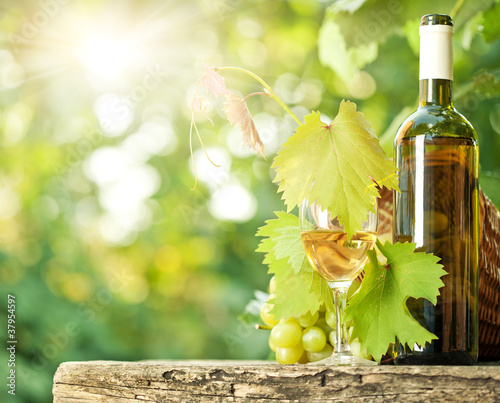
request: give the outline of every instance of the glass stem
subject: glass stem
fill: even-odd
[[[334,353],[341,353],[350,352],[350,348],[347,340],[347,336],[345,333],[345,327],[343,323],[343,313],[346,306],[347,295],[348,287],[343,287],[339,288],[333,288],[335,308],[336,319],[335,340]]]

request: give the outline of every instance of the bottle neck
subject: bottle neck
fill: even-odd
[[[436,106],[449,107],[453,107],[453,96],[452,92],[453,80],[453,63],[452,46],[453,26],[449,25],[421,25],[419,29],[420,39],[420,67],[419,71],[420,87],[420,92],[419,103],[420,107],[435,105]]]
[[[419,107],[435,106],[448,107],[453,107],[453,81],[448,79],[420,79],[419,103]]]

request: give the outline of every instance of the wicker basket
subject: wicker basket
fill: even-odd
[[[500,212],[480,189],[479,204],[480,239],[479,248],[479,359],[484,361],[500,360]],[[379,204],[379,236],[386,236],[392,232],[392,207],[393,199],[392,192],[383,187]]]

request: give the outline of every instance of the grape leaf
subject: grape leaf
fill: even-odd
[[[445,284],[439,278],[447,273],[438,262],[439,258],[433,255],[422,252],[414,252],[416,244],[412,243],[399,243],[391,245],[388,241],[384,244],[377,240],[377,247],[387,259],[387,264],[381,265],[378,261],[374,250],[368,251],[369,263],[364,266],[365,274],[361,287],[348,303],[345,313],[344,321],[352,320],[353,331],[350,340],[358,339],[361,344],[361,350],[366,350],[379,362],[389,345],[397,338],[400,343],[406,344],[412,348],[416,343],[421,346],[437,337],[423,327],[412,317],[406,304],[409,297],[418,298],[424,298],[436,305],[439,288]]]
[[[320,59],[323,63],[329,65],[335,71],[343,68],[345,60],[341,58],[335,61],[334,57],[343,51],[348,52],[352,49],[371,49],[368,45],[375,46],[384,42],[392,35],[406,34],[408,38],[408,31],[411,26],[411,37],[409,43],[414,51],[418,51],[418,24],[414,25],[413,21],[430,12],[441,14],[452,14],[454,24],[455,34],[465,28],[472,19],[479,17],[484,10],[484,30],[483,35],[486,41],[491,41],[498,37],[498,9],[494,9],[495,0],[482,0],[461,2],[454,0],[442,0],[438,2],[431,0],[410,1],[388,0],[342,0],[333,2],[328,8],[320,32],[331,29],[333,22],[337,27],[337,41],[328,43],[327,41],[318,44]],[[351,68],[361,67],[353,64]],[[324,59],[330,61],[330,63],[324,63]]]
[[[438,2],[431,0],[411,1],[387,0],[376,0],[364,1],[357,0],[353,1],[334,1],[328,9],[323,24],[327,24],[333,21],[339,26],[343,41],[348,49],[352,47],[358,47],[375,42],[382,43],[388,39],[391,35],[403,33],[402,28],[407,24],[408,20],[413,20],[431,12],[441,14],[450,14],[456,5],[457,0],[442,0]],[[453,16],[455,32],[459,31],[472,17],[494,5],[494,0],[476,0],[462,3]],[[335,52],[335,44],[330,44],[331,51]]]
[[[300,271],[304,257],[304,253],[301,239],[299,234],[298,223],[295,225],[288,225],[277,230],[277,234],[274,238],[275,244],[274,251],[277,259],[288,257],[288,262],[297,273]],[[295,218],[295,216],[291,215],[290,216]]]
[[[277,319],[302,316],[308,312],[317,312],[323,300],[310,290],[310,281],[324,281],[317,273],[313,272],[312,268],[308,267],[310,277],[305,273],[298,276],[284,258],[269,265],[269,273],[274,273],[276,288],[275,293],[270,296],[269,303],[275,305],[271,311]],[[308,262],[304,260],[304,266],[308,266]],[[327,290],[330,294],[332,290]]]
[[[494,98],[500,96],[500,74],[496,71],[483,71],[475,76],[472,80],[457,87],[455,94],[455,102],[459,110],[466,110],[471,108],[471,106],[484,100]]]
[[[376,43],[364,44],[358,47],[352,46],[348,48],[337,24],[333,21],[326,21],[320,29],[318,39],[318,50],[320,62],[324,65],[330,67],[340,78],[346,82],[350,82],[358,71],[369,63],[376,59],[378,52],[378,47]],[[337,45],[332,47],[332,43]]]
[[[406,38],[409,45],[414,54],[418,56],[420,52],[420,40],[419,29],[421,18],[412,19],[407,21],[405,25],[402,28],[402,32]]]
[[[486,71],[484,71],[474,77],[473,86],[473,90],[478,94],[480,94],[486,98],[490,98],[498,96],[500,93],[500,83],[498,79],[498,72],[494,73]]]
[[[275,212],[277,219],[268,220],[264,226],[259,229],[256,235],[264,237],[256,250],[266,254],[263,262],[269,266],[268,272],[275,274],[276,290],[269,302],[275,305],[271,312],[278,318],[298,317],[308,312],[315,312],[324,301],[329,309],[333,309],[333,299],[331,289],[323,278],[312,269],[305,255],[301,240],[298,219],[295,215],[282,212]]]
[[[467,1],[463,2],[461,7],[458,10],[454,16],[451,10],[450,14],[453,19],[454,31],[457,32],[463,28],[466,24],[468,22],[480,13],[487,10],[495,4],[495,0],[477,0],[473,1]],[[497,20],[495,20],[494,24],[497,24]]]
[[[496,3],[490,8],[484,12],[483,16],[484,20],[482,33],[483,37],[486,42],[491,43],[499,39],[500,37],[500,25],[498,22],[500,18],[500,3]]]
[[[311,202],[317,200],[322,207],[329,210],[334,216],[338,216],[340,222],[345,225],[346,232],[351,236],[361,226],[361,222],[366,219],[367,210],[373,211],[373,197],[380,197],[374,182],[381,186],[397,189],[396,166],[387,159],[371,126],[361,113],[356,111],[355,103],[342,101],[337,115],[331,124],[326,124],[321,121],[319,112],[313,112],[305,117],[305,124],[300,125],[276,156],[272,167],[277,169],[276,182],[280,182],[278,191],[282,191],[288,211],[306,199]]]

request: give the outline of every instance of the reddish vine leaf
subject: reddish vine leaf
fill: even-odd
[[[349,236],[353,235],[366,217],[368,210],[373,211],[374,197],[380,197],[375,184],[397,190],[396,166],[386,156],[370,124],[356,108],[355,103],[342,101],[337,116],[330,124],[322,123],[319,112],[313,112],[305,117],[305,123],[299,126],[296,131],[283,146],[276,157],[272,167],[278,171],[274,182],[280,182],[278,191],[282,192],[288,212],[307,198],[310,202],[317,201],[323,207],[339,218]]]
[[[243,134],[243,142],[252,150],[256,151],[264,157],[264,146],[256,129],[255,124],[246,103],[245,99],[231,92],[226,96],[226,100],[224,104],[224,110],[227,115],[229,122],[235,126],[240,128]]]
[[[213,122],[212,119],[208,116],[207,112],[211,107],[212,106],[209,101],[202,97],[197,94],[195,94],[191,100],[189,102],[189,106],[192,112],[196,112],[199,113],[208,119],[212,124],[213,126]],[[193,119],[195,118],[193,116],[192,120],[192,124],[194,123]]]
[[[220,95],[226,96],[230,94],[230,92],[227,88],[224,81],[225,81],[223,77],[219,74],[212,68],[205,64],[206,73],[204,75],[201,79],[201,83],[204,88],[211,93],[217,98]]]

